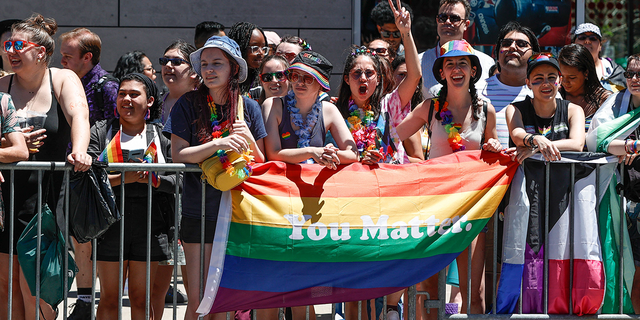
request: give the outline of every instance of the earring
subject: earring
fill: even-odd
[[[150,118],[150,110],[148,109],[146,114],[145,116],[145,120],[149,120]]]
[[[117,108],[114,108],[114,117],[119,119],[120,116],[118,111]]]
[[[41,60],[39,57],[37,60],[37,63],[40,63],[41,61]]]

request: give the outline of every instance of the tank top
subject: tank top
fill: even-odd
[[[46,114],[48,115],[44,124],[47,137],[44,141],[44,144],[39,148],[39,152],[31,155],[31,160],[42,161],[64,161],[68,150],[71,133],[71,129],[59,104],[53,88],[51,70],[49,70],[50,89],[52,98],[50,107]],[[14,74],[12,74],[9,81],[8,93],[10,93]]]
[[[520,111],[525,131],[532,134],[541,134],[551,141],[555,141],[569,138],[569,130],[568,109],[569,101],[556,98],[556,113],[550,118],[542,118],[537,115],[533,106],[531,97],[527,97],[525,100],[513,103],[514,106]],[[509,146],[514,148],[515,144],[510,137],[509,142]]]
[[[283,108],[282,119],[278,127],[280,140],[282,149],[297,149],[298,137],[292,126],[290,113],[286,107],[286,96],[281,99]],[[325,147],[326,130],[324,124],[323,114],[321,105],[318,120],[314,126],[311,133],[311,137],[309,141],[309,145],[315,147]]]
[[[478,111],[478,121],[472,118],[470,126],[466,127],[459,133],[466,150],[480,150],[484,141],[482,141],[484,135],[487,117],[486,115],[484,106],[481,106]],[[435,113],[434,111],[431,121],[432,126],[431,127],[432,131],[431,144],[429,156],[430,159],[453,153],[453,151],[448,141],[448,136],[444,127],[435,117]]]

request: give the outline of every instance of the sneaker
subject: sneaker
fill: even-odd
[[[90,320],[91,318],[91,303],[78,299],[75,304],[72,304],[73,310],[67,319],[70,320]]]
[[[173,304],[173,286],[171,285],[166,294],[165,299],[165,303]],[[187,302],[188,301],[187,296],[178,289],[177,292],[177,303],[182,304]]]

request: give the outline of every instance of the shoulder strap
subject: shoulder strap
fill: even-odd
[[[236,115],[237,120],[239,120],[243,121],[244,119],[244,107],[243,98],[240,94],[238,98],[237,113],[237,117]]]
[[[480,144],[482,150],[482,145],[484,144],[485,140],[485,135],[488,118],[487,112],[488,106],[486,100],[483,100],[483,108],[482,108],[484,116],[484,122],[482,134]]]
[[[92,86],[94,90],[94,95],[95,103],[99,111],[104,111],[104,86],[105,86],[107,82],[112,81],[118,82],[118,79],[114,77],[114,76],[110,74],[107,74],[103,76],[95,83]]]
[[[432,135],[431,124],[431,119],[432,119],[435,107],[435,103],[434,102],[432,98],[430,104],[428,118],[427,122],[428,142],[427,149],[424,156],[425,160],[429,159],[431,139]]]
[[[8,93],[6,94],[10,94],[11,89],[12,85],[12,81],[13,81],[14,74],[11,74],[9,80],[9,84],[6,92]]]

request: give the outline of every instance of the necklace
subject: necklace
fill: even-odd
[[[445,102],[441,109],[440,108],[439,100],[435,98],[435,102],[434,106],[439,110],[439,114],[441,118],[441,125],[443,126],[448,137],[447,141],[448,141],[453,152],[462,151],[467,148],[462,144],[462,140],[459,131],[462,125],[458,123],[452,123],[453,119],[452,114],[450,110],[448,110],[448,102]]]
[[[296,107],[296,101],[294,92],[290,91],[287,95],[287,108],[290,113],[293,124],[300,128],[294,131],[298,137],[297,147],[302,148],[310,146],[309,141],[311,137],[311,133],[318,120],[321,109],[321,102],[318,97],[311,109],[311,111],[306,117],[304,122],[300,113],[300,109]]]
[[[218,114],[217,106],[210,95],[208,95],[207,100],[210,111],[210,118],[212,130],[211,136],[215,139],[216,138],[220,138],[225,137],[229,135],[229,129],[227,125],[227,121],[220,123],[219,119],[222,118],[222,110],[220,110],[220,117]]]
[[[347,125],[356,143],[356,144],[360,158],[364,157],[365,152],[368,151],[377,149],[381,144],[381,139],[378,138],[378,131],[374,119],[374,114],[369,104],[364,105],[363,108],[359,108],[351,98],[349,101],[349,111],[350,115],[347,119]],[[381,148],[379,152],[383,154],[383,158],[385,158],[383,149]]]

